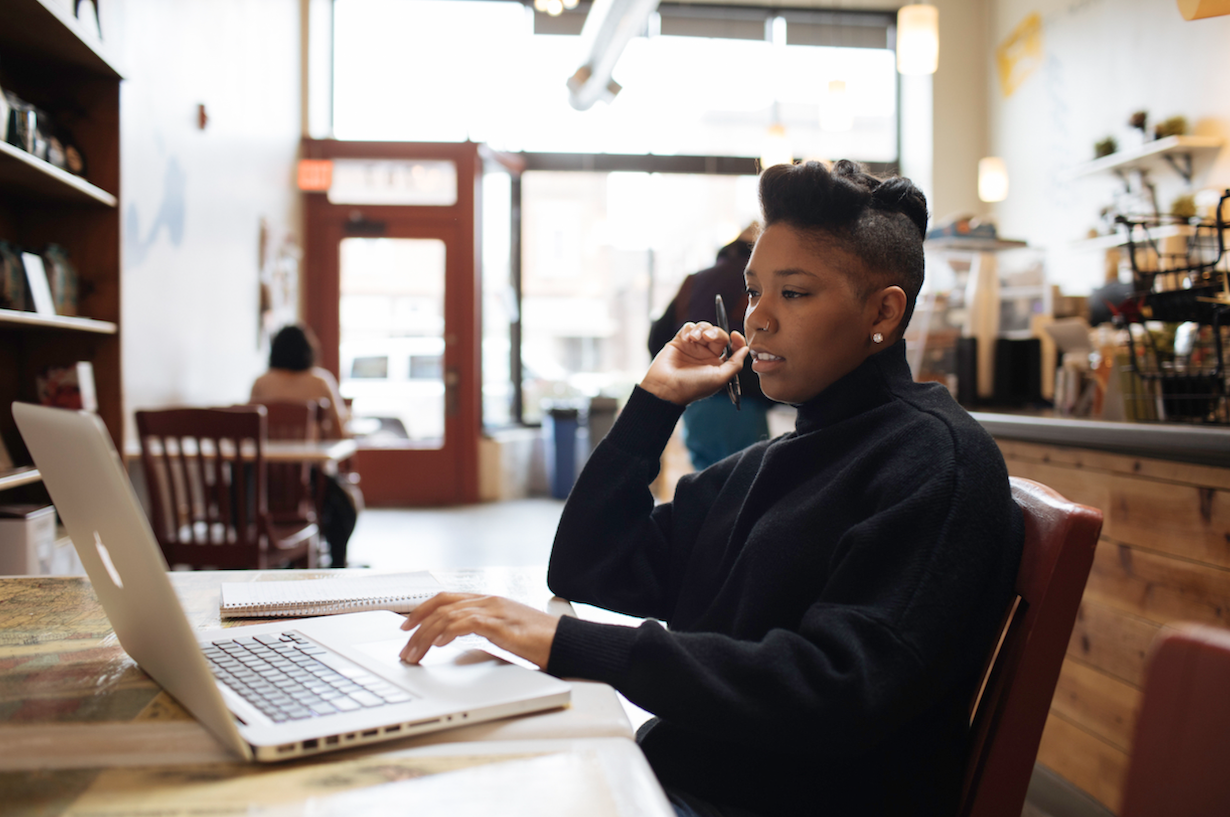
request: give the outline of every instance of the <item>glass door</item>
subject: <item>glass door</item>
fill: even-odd
[[[373,446],[443,449],[446,437],[445,335],[446,244],[438,238],[346,237],[340,242],[339,265],[339,369],[341,394],[351,403],[351,430],[362,445]]]
[[[306,195],[305,289],[308,321],[320,339],[322,364],[337,375],[342,396],[350,403],[353,418],[349,428],[359,443],[355,465],[369,506],[451,505],[478,501],[478,453],[481,424],[480,308],[477,173],[481,166],[476,146],[307,141],[304,152],[309,159],[332,164],[332,180],[327,189]]]

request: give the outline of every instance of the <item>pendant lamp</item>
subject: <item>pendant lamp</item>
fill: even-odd
[[[769,127],[766,134],[760,159],[760,165],[762,170],[778,164],[793,164],[793,153],[787,135],[785,127],[779,123],[775,123]]]
[[[1186,20],[1201,19],[1216,16],[1230,15],[1230,0],[1177,0],[1179,11]]]
[[[821,127],[824,132],[845,132],[853,129],[853,106],[844,80],[831,80],[828,84],[828,88],[821,116]]]
[[[1009,182],[1005,162],[1001,157],[987,157],[979,160],[978,171],[978,194],[981,201],[988,202],[999,202],[1007,199]]]
[[[897,67],[900,74],[933,74],[937,70],[939,46],[938,21],[938,9],[933,5],[922,3],[915,3],[900,7],[897,16]]]

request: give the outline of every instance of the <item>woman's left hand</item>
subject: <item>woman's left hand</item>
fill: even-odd
[[[402,631],[417,628],[399,655],[406,663],[417,664],[432,646],[444,646],[458,637],[471,634],[483,636],[497,646],[532,662],[541,668],[546,668],[559,617],[498,596],[446,592],[438,594],[416,607],[401,626]]]

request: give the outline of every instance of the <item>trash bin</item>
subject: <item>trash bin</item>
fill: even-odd
[[[580,410],[574,406],[565,404],[553,404],[544,412],[543,427],[549,485],[551,496],[558,499],[566,499],[576,479],[577,473],[577,439],[580,420]]]

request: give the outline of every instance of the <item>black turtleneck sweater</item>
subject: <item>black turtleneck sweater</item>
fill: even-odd
[[[913,383],[902,343],[878,353],[800,408],[795,431],[745,450],[679,482],[673,502],[655,506],[649,487],[681,408],[637,388],[610,432],[591,456],[564,508],[550,561],[549,586],[563,597],[654,620],[634,628],[564,618],[559,622],[547,670],[556,675],[604,681],[656,716],[637,736],[660,781],[708,800],[774,815],[925,815],[951,813],[960,784],[970,701],[1012,591],[1024,531],[1000,453],[987,433],[939,385]]]

